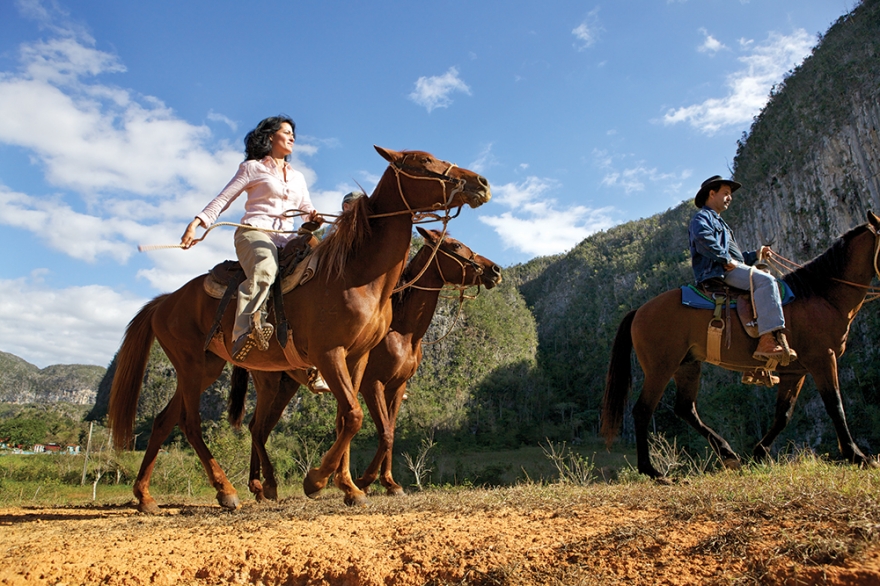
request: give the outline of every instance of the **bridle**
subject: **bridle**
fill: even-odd
[[[480,295],[481,287],[479,281],[475,286],[465,283],[467,272],[466,266],[470,266],[478,276],[482,276],[484,268],[475,261],[478,253],[472,252],[469,258],[440,247],[440,242],[438,241],[432,252],[432,259],[426,262],[425,267],[429,266],[434,261],[444,285],[440,287],[426,287],[415,285],[413,280],[409,287],[425,291],[458,291],[458,308],[452,324],[444,335],[439,338],[429,342],[423,341],[422,345],[430,345],[438,343],[447,337],[453,330],[461,314],[464,301],[476,299]],[[437,252],[442,253],[457,262],[461,270],[461,283],[456,285],[447,279],[444,274],[437,257]],[[465,291],[474,286],[478,287],[476,293],[468,296]],[[440,296],[447,299],[452,299],[456,296],[444,296]],[[419,274],[424,274],[424,268]]]
[[[406,209],[395,212],[369,215],[370,218],[388,217],[410,213],[414,224],[435,221],[441,221],[445,224],[460,213],[462,207],[459,207],[454,215],[450,215],[450,207],[455,196],[463,191],[467,180],[450,176],[449,172],[458,165],[449,162],[445,171],[440,173],[412,165],[407,165],[405,160],[412,155],[406,153],[400,162],[392,162],[388,165],[394,172],[399,194]],[[406,198],[401,183],[401,175],[407,178],[417,180],[437,181],[441,183],[445,201],[436,203],[429,207],[419,208],[412,208]],[[442,217],[436,212],[442,209],[446,211]],[[447,194],[447,188],[450,184],[452,187]]]

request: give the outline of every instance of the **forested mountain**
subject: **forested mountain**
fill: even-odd
[[[53,365],[42,369],[14,355],[0,351],[0,402],[11,403],[49,403],[64,402],[83,405],[91,404],[95,401],[98,385],[105,373],[106,368],[89,365]]]
[[[695,209],[690,199],[665,212],[593,235],[563,255],[539,258],[504,270],[504,284],[466,303],[459,318],[457,300],[445,300],[424,340],[441,342],[425,346],[422,366],[411,382],[399,423],[401,437],[419,438],[429,428],[442,435],[444,442],[491,446],[534,445],[543,439],[576,440],[595,438],[610,346],[622,316],[657,294],[692,281],[687,248],[687,224]],[[771,92],[770,101],[738,143],[733,177],[744,184],[725,216],[735,228],[740,244],[750,250],[768,242],[783,255],[801,263],[823,252],[837,236],[865,220],[867,210],[880,211],[880,0],[867,0],[837,22],[821,37],[811,56]],[[880,304],[867,304],[854,322],[846,355],[841,360],[840,377],[849,421],[857,441],[870,452],[880,452],[880,364],[877,360]],[[771,420],[775,391],[740,385],[738,375],[705,365],[700,407],[703,418],[742,452],[748,452]],[[776,445],[783,448],[789,439],[836,454],[835,434],[809,378],[791,425]],[[331,398],[300,393],[287,413],[284,425],[301,432],[332,433],[335,408]],[[139,411],[145,424],[164,405],[173,390],[174,373],[159,349],[154,348]],[[707,444],[671,413],[672,392],[667,392],[656,415],[658,429],[702,450]],[[226,392],[226,375],[202,398],[205,417],[220,417]],[[102,385],[93,416],[103,417],[114,365]],[[640,371],[634,362],[635,384],[639,383]],[[706,176],[724,171],[706,168]]]

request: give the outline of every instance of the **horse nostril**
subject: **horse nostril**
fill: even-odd
[[[497,265],[493,265],[491,269],[492,270],[492,274],[498,277],[501,277],[501,268]]]
[[[477,179],[478,183],[483,187],[489,188],[489,184],[487,180],[482,176],[478,176]]]

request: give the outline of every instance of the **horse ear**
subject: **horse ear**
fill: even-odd
[[[374,145],[375,150],[385,159],[389,162],[393,162],[399,157],[399,153],[395,151]]]
[[[435,240],[435,238],[433,234],[427,230],[426,230],[421,227],[417,226],[416,228],[419,233],[427,240]]]
[[[868,222],[877,229],[880,230],[880,218],[872,212],[868,210],[867,214]]]

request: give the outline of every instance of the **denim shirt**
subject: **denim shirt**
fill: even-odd
[[[704,207],[692,217],[689,227],[689,245],[695,279],[698,284],[712,278],[722,277],[724,273],[724,266],[734,261],[738,261],[751,266],[757,259],[757,251],[743,253],[736,242],[731,229],[718,213],[708,207]]]

